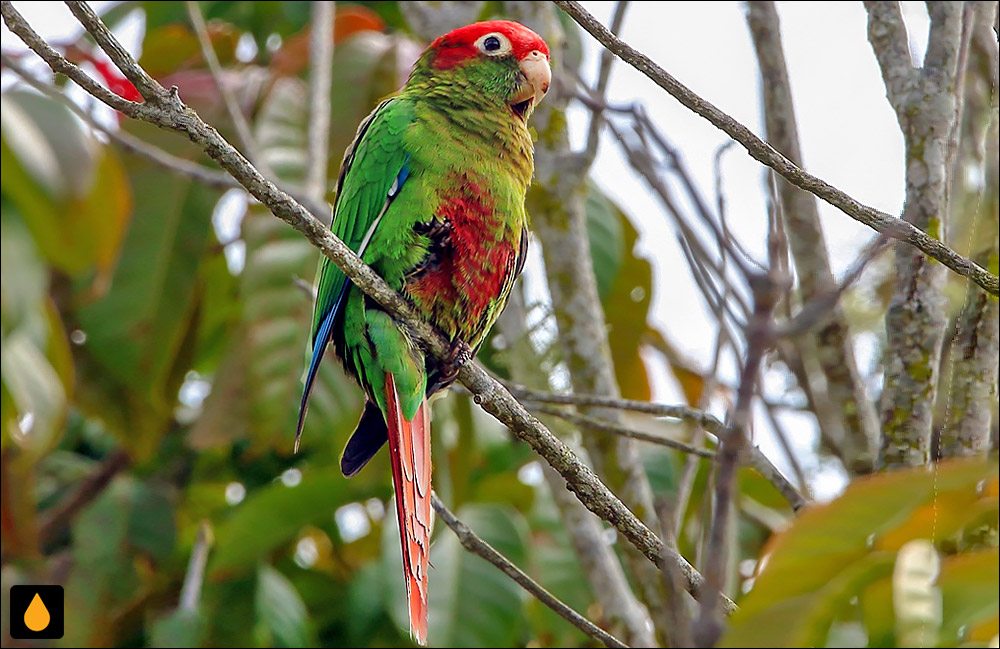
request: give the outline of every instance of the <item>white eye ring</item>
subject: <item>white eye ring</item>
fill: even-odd
[[[479,51],[489,56],[501,56],[510,53],[512,49],[511,43],[507,37],[501,33],[497,32],[493,32],[484,35],[477,39],[475,44]]]

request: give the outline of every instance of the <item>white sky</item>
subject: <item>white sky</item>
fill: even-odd
[[[903,199],[903,142],[866,37],[866,18],[861,3],[827,2],[778,2],[782,31],[806,169],[861,201],[892,214],[899,214]],[[733,2],[645,2],[632,2],[620,36],[654,60],[684,84],[755,131],[762,133],[758,72],[741,4]],[[706,367],[715,343],[715,328],[689,275],[672,230],[658,202],[634,174],[611,141],[604,139],[592,173],[599,184],[641,223],[641,250],[656,267],[653,319],[692,360]],[[728,137],[685,108],[634,69],[616,61],[607,96],[612,103],[641,102],[668,138],[679,148],[706,197],[713,197],[712,156]],[[730,226],[755,257],[763,258],[766,223],[762,167],[737,147],[725,157],[725,188]],[[843,273],[872,232],[830,206],[819,204],[834,272]],[[16,2],[16,7],[45,38],[69,42],[81,31],[62,2]],[[904,2],[903,7],[915,52],[921,56],[926,43],[928,19],[922,3]],[[807,466],[816,428],[805,417],[787,417],[794,442]],[[655,373],[656,398],[668,402],[679,401],[679,390],[661,366]],[[842,477],[822,471],[814,484],[818,495],[829,497],[842,487]],[[586,35],[585,76],[592,79],[597,66],[598,45]],[[613,2],[583,2],[606,25],[610,20]],[[142,25],[132,22],[120,34],[134,51],[138,46]],[[578,107],[570,117],[579,144],[586,121],[586,113]],[[766,434],[758,440],[780,468],[786,464]],[[23,49],[16,37],[2,29],[3,50]],[[98,11],[110,2],[94,2]]]

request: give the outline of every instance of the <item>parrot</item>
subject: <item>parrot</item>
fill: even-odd
[[[451,353],[444,362],[426,355],[404,328],[373,300],[362,293],[328,257],[320,261],[311,332],[312,354],[306,370],[295,439],[298,446],[316,373],[329,345],[349,375],[361,385],[366,397],[363,413],[341,456],[341,471],[352,477],[388,442],[411,636],[426,645],[428,622],[428,571],[431,524],[431,455],[429,397],[451,385],[463,363],[473,357],[505,305],[509,292],[525,261],[528,239],[528,219],[524,202],[533,173],[533,142],[527,123],[535,107],[549,91],[551,76],[548,47],[539,35],[515,21],[493,20],[463,26],[435,39],[420,56],[402,90],[380,103],[361,124],[342,161],[333,208],[332,231],[449,340]]]

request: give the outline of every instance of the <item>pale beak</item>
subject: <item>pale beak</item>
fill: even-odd
[[[522,119],[526,119],[534,105],[540,102],[547,92],[551,82],[551,70],[549,64],[548,57],[540,51],[534,50],[519,61],[519,68],[524,78],[519,91],[510,101],[510,105],[515,114]]]

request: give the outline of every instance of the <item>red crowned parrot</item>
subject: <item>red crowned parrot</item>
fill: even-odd
[[[312,326],[312,355],[306,376],[296,434],[297,445],[318,367],[330,342],[348,374],[358,380],[367,396],[365,410],[341,457],[341,468],[346,477],[356,474],[388,440],[412,635],[423,645],[427,635],[431,471],[428,397],[451,384],[461,363],[476,352],[501,311],[525,259],[528,219],[523,202],[533,171],[533,145],[526,123],[534,108],[548,90],[551,78],[548,47],[535,32],[511,21],[487,21],[459,28],[435,40],[418,60],[402,92],[380,104],[359,126],[354,142],[347,149],[339,176],[332,230],[452,342],[452,359],[444,364],[428,356],[382,308],[350,283],[339,269],[326,258],[322,260]]]

